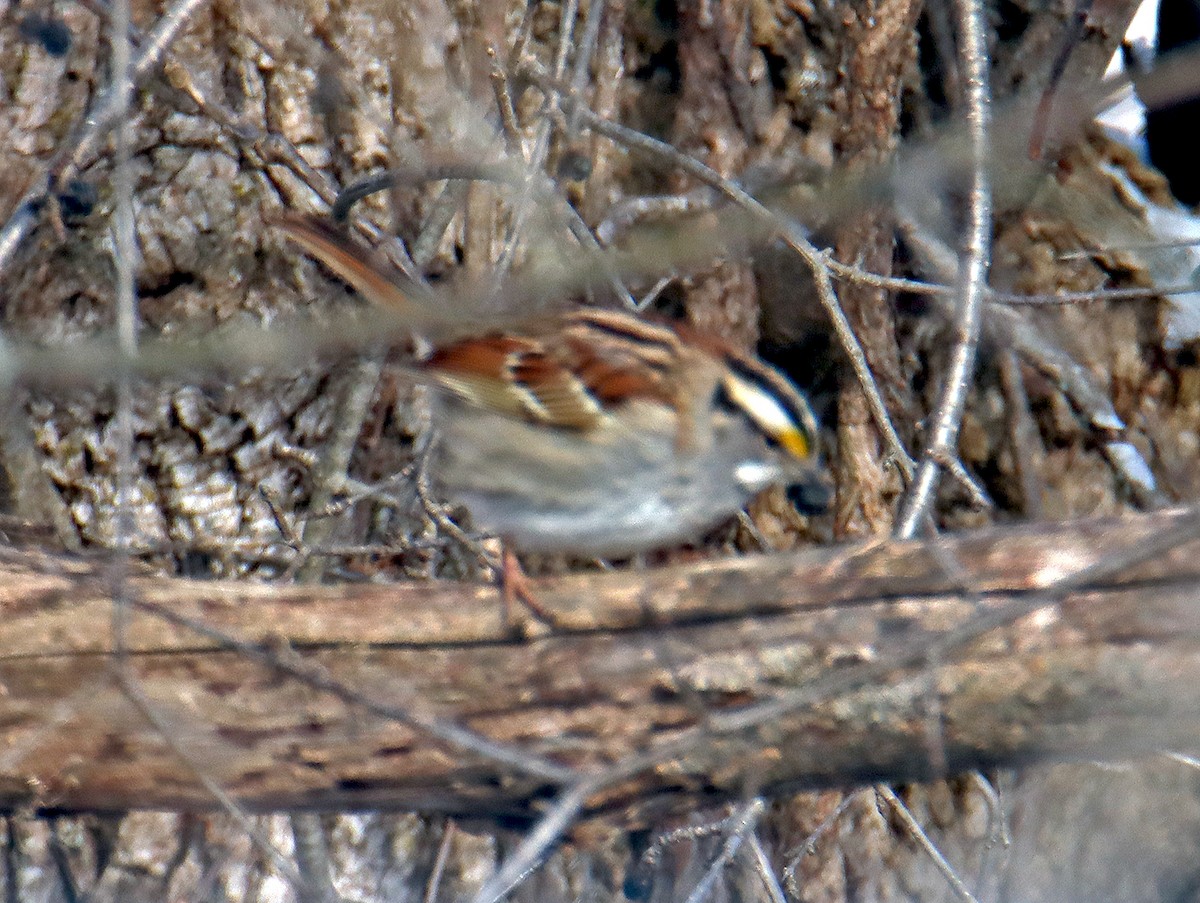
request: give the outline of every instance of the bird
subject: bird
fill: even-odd
[[[723,339],[685,323],[651,319],[620,310],[583,307],[495,325],[440,341],[410,367],[411,377],[434,388],[437,441],[430,471],[442,496],[469,509],[474,524],[520,551],[616,559],[693,542],[730,518],[768,486],[783,485],[801,509],[823,509],[832,491],[821,460],[817,421],[806,399],[779,371]],[[314,215],[284,214],[270,220],[295,244],[328,267],[374,304],[403,312],[421,304],[400,274],[389,272],[371,251],[326,219]]]

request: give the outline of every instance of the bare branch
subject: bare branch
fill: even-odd
[[[987,29],[981,4],[972,0],[957,0],[954,6],[960,49],[960,72],[964,90],[971,168],[966,245],[959,269],[960,294],[955,321],[955,345],[924,456],[896,524],[895,535],[903,539],[914,536],[931,502],[942,461],[954,455],[963,412],[971,385],[982,323],[991,245],[992,215],[992,192],[989,171],[991,112],[991,95],[988,78]]]

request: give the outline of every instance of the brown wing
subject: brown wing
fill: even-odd
[[[672,328],[654,324],[617,312],[587,310],[482,335],[444,343],[415,372],[469,401],[506,414],[573,429],[588,429],[599,425],[611,410],[634,399],[651,399],[677,407],[680,342]],[[312,216],[285,214],[270,218],[273,224],[379,306],[401,311],[414,319],[414,326],[426,326],[431,314],[422,303],[413,303],[411,292],[366,250],[326,221]]]
[[[622,314],[594,311],[581,311],[546,323],[521,335],[495,334],[455,342],[438,349],[422,366],[435,380],[471,402],[508,414],[567,428],[588,429],[598,425],[611,409],[635,399],[651,399],[674,405],[671,371],[678,363],[678,340],[669,328],[648,325]]]
[[[598,423],[604,412],[569,369],[559,364],[538,340],[526,336],[487,335],[458,341],[437,349],[421,366],[421,370],[438,383],[470,402],[509,415],[580,429],[590,428]]]

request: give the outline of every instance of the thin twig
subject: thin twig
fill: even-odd
[[[570,77],[571,92],[580,97],[588,79],[591,61],[597,44],[601,21],[606,5],[605,0],[593,0],[589,4],[579,40],[575,42],[575,56]],[[578,130],[578,107],[568,115],[565,132],[568,140],[573,139]]]
[[[747,834],[752,833],[756,824],[765,811],[765,801],[760,797],[752,800],[741,808],[728,822],[731,827],[719,854],[709,866],[704,875],[687,898],[686,903],[703,903],[708,898],[723,870],[737,855]]]
[[[440,840],[434,863],[428,880],[423,898],[423,903],[437,903],[441,882],[457,830],[454,820],[447,819],[444,824],[442,836]]]
[[[1195,283],[1182,283],[1177,285],[1157,286],[1134,286],[1119,288],[1098,288],[1088,291],[1057,292],[1052,294],[1029,294],[988,289],[986,297],[989,304],[1001,304],[1007,306],[1037,306],[1050,307],[1069,306],[1116,301],[1136,301],[1196,292],[1198,287]],[[954,286],[928,281],[873,273],[851,264],[835,260],[828,260],[829,269],[838,279],[889,291],[928,296],[952,296],[959,290]]]
[[[1164,751],[1160,754],[1170,760],[1194,770],[1200,770],[1200,759],[1195,756],[1178,752],[1170,751]]]
[[[969,773],[970,780],[983,795],[988,805],[989,816],[988,845],[1010,846],[1012,842],[1008,821],[1008,816],[1000,789],[981,772],[976,770]]]
[[[756,831],[749,834],[749,841],[751,857],[762,880],[771,903],[788,903],[780,882],[775,876],[767,853]]]
[[[833,811],[828,814],[805,839],[799,846],[786,854],[790,858],[783,872],[783,880],[794,897],[803,897],[802,890],[796,880],[796,872],[802,859],[806,856],[815,854],[816,844],[842,817],[846,812],[866,791],[862,790],[846,794]]]
[[[117,342],[122,354],[131,358],[136,357],[138,349],[138,315],[135,285],[135,232],[131,162],[130,120],[132,115],[131,48],[129,39],[130,19],[129,0],[115,0],[112,7],[111,35],[112,71],[108,94],[111,98],[115,130],[113,179],[114,207],[112,218],[113,247],[116,282],[114,287]],[[133,506],[133,488],[136,480],[133,417],[133,380],[127,373],[116,383],[116,478],[116,539],[118,560],[114,561],[112,577],[114,586],[112,628],[117,668],[126,667],[127,594],[124,586],[137,514]]]
[[[544,111],[543,117],[537,124],[532,147],[525,163],[529,175],[513,205],[508,236],[495,263],[498,273],[505,274],[510,270],[529,215],[533,207],[535,174],[541,172],[549,151],[553,117],[556,108]],[[567,60],[578,10],[578,0],[567,0],[561,5],[558,34],[558,43],[553,70],[555,79],[561,79],[566,71]]]
[[[933,861],[957,897],[965,903],[977,903],[976,899],[959,876],[918,823],[908,808],[887,785],[876,785],[875,793],[884,800],[899,819],[909,834]],[[968,94],[970,90],[970,75],[967,78]]]
[[[990,263],[992,204],[989,165],[991,96],[988,78],[987,29],[981,4],[975,0],[955,0],[954,7],[960,42],[960,69],[966,112],[971,170],[967,223],[967,238],[959,273],[961,292],[955,324],[955,344],[926,451],[900,512],[894,533],[899,538],[912,538],[930,506],[940,470],[939,460],[953,456],[973,375],[981,327],[988,270]]]
[[[485,49],[489,60],[489,75],[495,99],[500,115],[502,130],[506,140],[507,148],[510,154],[523,154],[521,133],[509,85],[507,72],[499,60],[498,53],[494,46],[490,45]]]
[[[693,842],[724,833],[728,830],[731,820],[736,817],[736,813],[723,816],[718,820],[691,824],[657,834],[639,859],[643,864],[653,867],[658,867],[667,848],[689,841]]]
[[[1053,294],[1027,294],[993,291],[989,293],[989,301],[994,304],[1002,304],[1008,306],[1066,306],[1115,301],[1135,301],[1193,293],[1197,291],[1197,284],[1184,284],[1163,286],[1136,286],[1120,288],[1100,288],[1090,291],[1061,292]]]
[[[1009,832],[1008,817],[1000,789],[979,771],[971,771],[969,779],[983,797],[988,808],[988,835],[982,847],[976,872],[976,895],[981,895],[990,886],[994,886],[1004,872],[1004,868],[1011,850],[1012,839]]]
[[[496,903],[506,895],[531,871],[544,859],[551,847],[560,840],[579,815],[587,798],[598,789],[597,783],[589,778],[577,782],[560,796],[528,833],[514,852],[473,898],[473,903]]]

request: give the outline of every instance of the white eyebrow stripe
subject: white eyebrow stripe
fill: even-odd
[[[725,378],[725,389],[731,400],[746,412],[763,431],[773,438],[797,429],[797,425],[785,407],[771,392],[731,371]]]

